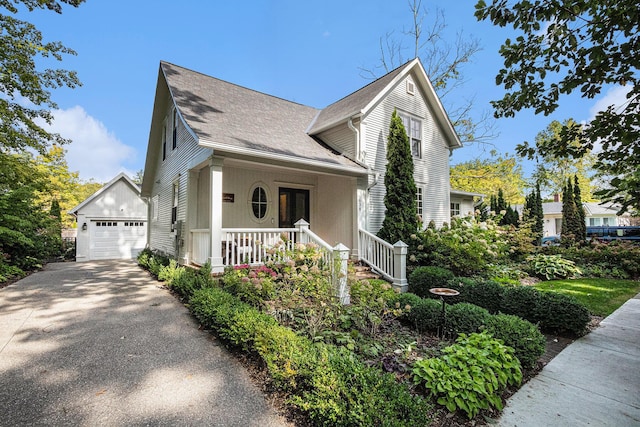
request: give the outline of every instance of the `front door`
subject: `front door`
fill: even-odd
[[[293,228],[295,223],[299,220],[303,219],[310,223],[309,206],[310,193],[309,190],[289,188],[279,188],[279,228]]]

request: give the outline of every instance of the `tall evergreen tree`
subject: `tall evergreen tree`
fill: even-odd
[[[504,193],[501,187],[498,192],[497,201],[497,213],[499,213],[507,209],[507,204],[504,197]]]
[[[405,129],[400,118],[394,109],[391,119],[387,144],[387,161],[386,172],[384,181],[386,192],[384,200],[386,211],[382,226],[378,233],[379,237],[389,242],[394,243],[400,240],[408,242],[411,234],[415,233],[418,228],[416,200],[416,187],[413,175],[414,170],[413,161],[409,140]]]
[[[574,202],[576,206],[577,216],[578,222],[576,228],[576,241],[584,241],[586,238],[586,216],[583,205],[581,196],[581,192],[579,184],[579,180],[577,174],[574,177],[574,185],[573,189],[574,195]]]
[[[537,245],[541,244],[541,240],[543,236],[544,232],[544,214],[541,195],[539,182],[536,186],[534,202],[533,206],[534,210],[533,215],[535,220],[533,229],[534,235],[537,239]]]
[[[540,187],[538,183],[535,188],[531,193],[526,196],[523,212],[523,221],[526,222],[531,223],[531,228],[534,238],[534,244],[540,245],[543,234],[543,226],[544,228],[543,216],[542,201],[540,193]]]
[[[575,203],[573,185],[572,187],[571,179],[568,179],[563,191],[562,227],[561,234],[563,240],[569,243],[574,242],[579,231],[577,228],[579,227],[578,223],[577,210]]]

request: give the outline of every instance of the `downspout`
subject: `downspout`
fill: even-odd
[[[364,164],[361,147],[361,143],[360,134],[359,130],[353,125],[353,118],[351,117],[347,122],[349,129],[355,133],[356,139],[356,163]],[[374,172],[370,166],[365,164],[369,172],[369,175],[374,175],[374,182],[367,186],[367,193],[372,188],[379,183],[380,172]]]
[[[356,151],[355,155],[356,159],[355,159],[358,163],[361,159],[361,147],[360,134],[358,129],[353,126],[353,118],[350,117],[347,123],[349,128],[350,129],[355,133],[356,139]]]

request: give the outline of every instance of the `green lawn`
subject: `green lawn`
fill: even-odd
[[[552,291],[568,295],[572,295],[585,305],[593,315],[602,316],[607,316],[617,309],[629,299],[633,297],[640,292],[640,281],[612,279],[594,279],[587,278],[583,279],[571,279],[540,282],[534,286],[541,291]]]

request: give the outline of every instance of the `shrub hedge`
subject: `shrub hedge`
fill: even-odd
[[[147,269],[153,266],[166,283],[188,298],[191,311],[203,325],[216,331],[218,335],[229,343],[249,351],[255,351],[264,362],[275,386],[288,392],[292,403],[308,413],[317,425],[346,426],[375,425],[394,426],[419,425],[427,423],[432,405],[421,396],[413,395],[406,385],[398,383],[393,375],[384,373],[359,361],[353,353],[344,348],[314,342],[277,323],[273,318],[216,286],[215,281],[205,280],[198,275],[167,261],[165,269],[160,268],[165,263],[155,260],[153,254],[144,253],[141,258]]]
[[[485,330],[495,337],[503,341],[505,345],[513,348],[516,356],[520,361],[524,368],[533,368],[542,354],[544,354],[546,341],[544,336],[535,325],[530,322],[513,315],[499,314],[487,317]]]
[[[590,320],[588,309],[573,297],[550,292],[542,292],[530,286],[520,286],[502,285],[494,281],[477,278],[454,278],[448,282],[448,287],[459,291],[461,295],[447,299],[447,302],[453,304],[463,302],[474,304],[484,308],[493,314],[501,313],[514,315],[540,326],[543,331],[554,333],[565,333],[577,336],[583,335]]]
[[[444,268],[433,266],[422,266],[424,267],[419,267],[412,271],[408,278],[409,286],[409,291],[421,297],[429,297],[430,294],[429,289],[434,288],[446,287],[449,281],[454,278],[454,274],[451,271]]]
[[[447,304],[445,332],[452,337],[462,333],[487,331],[515,350],[515,354],[524,368],[532,368],[545,351],[545,337],[535,325],[528,321],[516,316],[502,314],[492,315],[485,309],[469,303],[461,303],[453,305]],[[408,321],[415,329],[421,332],[429,331],[436,332],[442,325],[442,305],[440,301],[432,299],[423,299],[412,293],[397,294],[393,301],[399,306],[411,308],[401,318]]]
[[[445,330],[448,335],[455,337],[460,333],[469,334],[481,331],[490,316],[489,312],[485,309],[476,305],[468,303],[461,303],[446,307]]]

